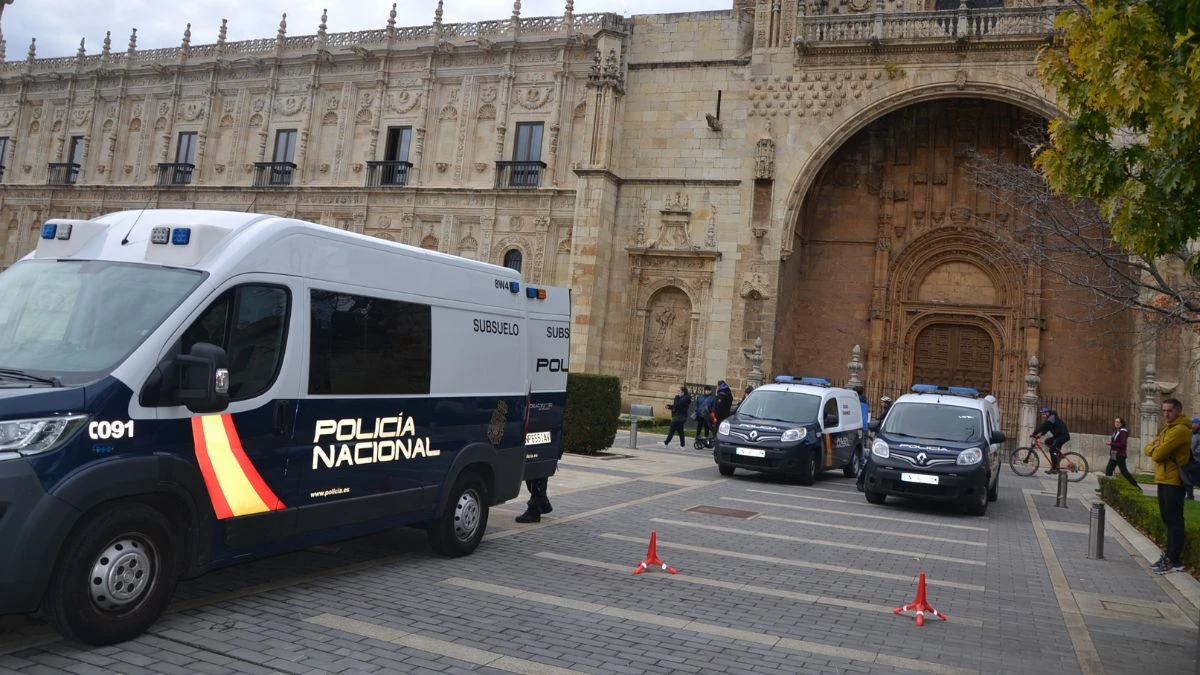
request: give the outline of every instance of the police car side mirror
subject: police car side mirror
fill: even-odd
[[[868,429],[873,432],[878,432],[881,426],[881,420],[871,420],[868,425]]]
[[[213,413],[222,411],[227,407],[229,400],[229,381],[228,356],[222,347],[200,341],[192,346],[189,354],[175,356],[175,362],[179,368],[179,387],[176,393],[177,401],[195,413]]]
[[[1006,438],[1005,434],[1002,431],[996,430],[992,432],[989,441],[992,444],[997,444],[1005,442]]]

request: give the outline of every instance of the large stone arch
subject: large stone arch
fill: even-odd
[[[904,89],[883,97],[859,108],[845,108],[845,116],[821,141],[800,167],[789,191],[783,216],[784,230],[780,243],[782,259],[786,260],[792,253],[796,230],[802,225],[804,203],[820,172],[843,145],[870,124],[894,111],[931,100],[956,98],[991,100],[1009,104],[1049,119],[1059,112],[1050,99],[1017,86],[990,82],[969,82],[963,85],[951,80]]]

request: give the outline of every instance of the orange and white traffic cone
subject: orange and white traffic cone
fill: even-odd
[[[915,619],[918,626],[923,626],[925,613],[929,613],[945,621],[947,617],[939,612],[926,601],[926,586],[925,573],[920,571],[916,597],[913,602],[894,609],[894,614],[899,614],[905,611],[914,610],[916,613]]]
[[[672,574],[677,574],[677,570],[669,566],[658,557],[656,549],[656,532],[652,530],[647,554],[645,560],[639,564],[633,573],[636,575],[641,573],[651,566],[658,566],[663,570]]]

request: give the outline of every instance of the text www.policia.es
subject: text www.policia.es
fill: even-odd
[[[310,498],[316,498],[340,495],[350,492],[350,488],[346,487],[340,488],[332,488],[324,490],[312,492],[310,494]]]

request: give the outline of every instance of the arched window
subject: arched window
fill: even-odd
[[[520,272],[522,267],[522,254],[520,250],[514,248],[507,251],[504,256],[503,263],[504,266]]]

